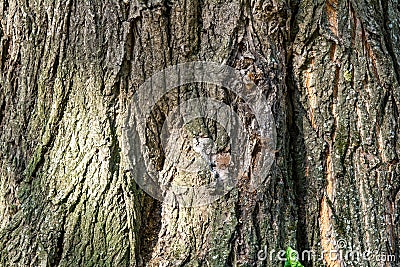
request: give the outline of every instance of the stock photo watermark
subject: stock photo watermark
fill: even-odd
[[[270,249],[266,246],[258,252],[257,257],[259,261],[264,261],[268,259],[270,261],[287,261],[288,256],[294,261],[307,262],[322,262],[327,260],[331,262],[340,262],[365,263],[376,262],[383,263],[391,263],[396,262],[396,255],[385,254],[367,249],[363,250],[359,248],[353,248],[348,245],[347,241],[343,239],[339,239],[337,242],[337,249],[317,252],[313,250],[308,250],[298,251],[290,248],[290,255],[287,256],[288,251],[282,250]]]
[[[172,66],[155,73],[140,86],[134,95],[127,109],[123,132],[123,153],[129,164],[133,178],[142,189],[151,196],[167,204],[177,203],[181,206],[189,207],[207,205],[219,199],[237,186],[238,180],[251,170],[249,185],[254,191],[263,183],[274,160],[276,133],[271,107],[264,94],[263,90],[259,88],[242,73],[232,67],[211,62],[191,62]],[[176,93],[175,89],[191,85],[195,89],[199,84],[208,85],[202,87],[203,94],[194,93],[189,97],[182,97],[182,93]],[[235,99],[235,109],[231,102],[212,97],[213,92],[206,90],[216,90],[216,87]],[[163,113],[159,112],[162,100],[165,106],[174,106]],[[197,124],[213,124],[204,130]],[[210,134],[210,128],[215,131]],[[174,102],[175,97],[180,100]]]

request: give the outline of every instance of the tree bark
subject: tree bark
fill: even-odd
[[[278,251],[290,245],[299,251],[312,250],[318,256],[302,262],[304,266],[360,266],[356,261],[332,258],[326,252],[320,260],[320,252],[353,247],[379,255],[395,255],[396,261],[380,261],[376,257],[362,264],[369,266],[400,266],[399,222],[400,178],[399,155],[400,60],[399,33],[400,3],[396,0],[258,1],[254,0],[216,1],[164,1],[38,1],[4,0],[0,5],[0,261],[3,266],[276,266],[284,264],[275,256],[260,260],[259,251]],[[275,160],[263,183],[254,192],[249,185],[252,169],[240,176],[236,187],[223,197],[209,205],[198,207],[184,207],[158,201],[140,189],[122,150],[124,121],[133,97],[141,85],[156,72],[175,64],[199,60],[226,64],[240,71],[255,84],[272,108],[276,132]],[[175,90],[155,107],[145,133],[150,153],[143,153],[146,160],[153,160],[160,172],[166,165],[158,133],[168,112],[193,90],[200,96],[208,96],[209,92],[237,110],[242,109],[223,88],[195,85]],[[248,142],[243,157],[256,162],[257,145]],[[237,111],[241,120],[246,121],[246,113]],[[201,126],[212,132],[211,126],[206,123]],[[249,122],[246,131],[254,130]]]

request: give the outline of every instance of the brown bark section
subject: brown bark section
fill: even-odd
[[[348,245],[381,254],[396,254],[397,262],[370,261],[370,266],[397,266],[399,262],[399,135],[400,63],[399,30],[400,4],[395,1],[238,1],[97,1],[30,2],[14,0],[0,2],[0,261],[2,266],[274,266],[281,264],[275,259],[257,260],[257,252],[267,246],[269,251],[283,249],[290,245],[300,250],[311,249],[316,252],[338,248],[338,240],[345,239]],[[162,204],[142,192],[135,182],[121,151],[121,135],[126,109],[134,93],[144,81],[157,71],[174,64],[195,60],[212,61],[227,64],[241,71],[257,84],[273,107],[277,133],[276,158],[264,184],[254,192],[249,189],[250,170],[241,177],[238,187],[212,205],[198,208],[187,208]],[[149,144],[155,155],[145,155],[159,159],[159,167],[163,168],[163,157],[156,132],[166,114],[190,89],[205,97],[207,87],[199,85],[175,91],[154,110],[154,118],[149,124]],[[237,105],[222,88],[211,88],[217,97],[232,105]],[[325,254],[325,263],[328,267],[352,264],[329,259]],[[317,259],[302,263],[306,266],[323,266],[323,261]],[[257,147],[249,147],[249,158]]]

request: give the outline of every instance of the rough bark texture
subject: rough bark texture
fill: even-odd
[[[399,233],[400,169],[399,165],[400,49],[400,4],[397,0],[257,1],[244,0],[228,2],[211,0],[193,1],[39,1],[3,0],[0,7],[0,266],[279,266],[277,259],[260,261],[256,253],[266,245],[271,250],[283,249],[290,245],[300,250],[311,249],[317,252],[338,248],[337,240],[345,239],[349,245],[380,254],[396,254],[397,262],[370,261],[368,266],[399,266]],[[241,177],[237,188],[210,206],[187,208],[162,204],[145,194],[137,186],[121,153],[121,133],[128,104],[140,85],[155,72],[168,66],[195,60],[213,61],[226,64],[244,72],[258,87],[272,105],[278,135],[275,161],[264,184],[254,192],[247,186],[251,171]],[[162,170],[163,159],[156,133],[171,105],[177,105],[186,90],[174,92],[166,104],[160,103],[149,126],[149,145]],[[321,260],[304,261],[304,266],[360,266],[354,263],[325,258]],[[229,104],[230,98],[216,87],[215,94]],[[250,143],[247,157],[252,157],[256,146]],[[205,91],[203,86],[193,87],[201,96]]]

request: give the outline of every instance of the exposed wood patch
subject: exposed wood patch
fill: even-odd
[[[231,162],[231,157],[229,153],[223,153],[221,154],[217,154],[215,162],[216,162],[216,167],[219,169],[223,170],[227,169],[229,165]]]
[[[334,33],[337,37],[338,33],[338,29],[337,10],[338,0],[327,0],[326,2],[326,6],[327,16],[330,28],[333,34]]]
[[[351,33],[351,41],[352,47],[354,47],[356,43],[356,39],[358,24],[358,19],[355,11],[351,3],[350,4],[350,10],[349,8],[350,15],[353,21],[353,29]]]
[[[335,60],[336,50],[337,46],[336,43],[332,43],[330,50],[330,58],[333,62]]]
[[[330,255],[330,252],[335,250],[334,244],[336,243],[335,238],[333,234],[333,227],[331,219],[333,215],[329,203],[334,202],[335,181],[333,173],[332,159],[331,158],[330,152],[328,152],[326,160],[327,172],[327,181],[326,194],[322,200],[320,214],[321,240],[321,245],[324,252],[324,258],[326,263],[328,267],[341,267],[340,259],[334,260],[335,257]]]

